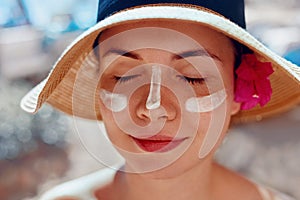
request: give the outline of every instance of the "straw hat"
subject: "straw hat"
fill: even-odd
[[[237,41],[251,49],[259,60],[264,61],[272,62],[274,71],[270,78],[273,92],[270,102],[262,108],[258,106],[250,110],[243,110],[233,117],[233,122],[246,122],[252,120],[259,120],[263,118],[278,114],[289,109],[300,102],[300,68],[277,55],[270,50],[248,33],[245,29],[244,4],[244,0],[225,0],[221,1],[213,0],[209,1],[203,0],[184,0],[180,1],[176,0],[137,0],[133,1],[127,0],[103,0],[99,2],[98,15],[98,23],[80,35],[64,52],[54,66],[53,69],[47,78],[29,92],[21,101],[21,107],[26,111],[34,113],[46,102],[65,113],[83,118],[101,120],[101,113],[99,113],[98,105],[96,100],[98,97],[96,93],[98,79],[95,67],[97,61],[93,56],[93,44],[100,32],[110,27],[132,21],[158,19],[190,21],[204,25],[216,30]]]

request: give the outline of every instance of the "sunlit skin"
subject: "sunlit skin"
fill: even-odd
[[[213,158],[214,153],[222,141],[228,130],[231,116],[239,111],[241,105],[233,101],[234,85],[234,77],[233,68],[235,59],[233,43],[226,36],[205,26],[195,25],[190,22],[154,20],[153,21],[133,22],[111,28],[103,32],[100,40],[104,41],[112,36],[127,30],[144,27],[158,27],[171,29],[185,34],[201,44],[208,53],[203,59],[208,59],[214,62],[221,74],[227,97],[225,102],[226,108],[224,115],[224,122],[220,124],[222,131],[217,143],[205,158],[199,159],[198,155],[211,119],[211,113],[189,113],[181,108],[175,94],[167,87],[161,86],[161,107],[150,112],[146,108],[146,103],[149,92],[149,85],[142,86],[131,95],[129,102],[129,109],[132,120],[139,126],[145,126],[154,120],[165,120],[165,125],[160,133],[175,138],[182,117],[198,128],[195,136],[186,133],[187,140],[191,140],[191,144],[181,157],[165,168],[146,173],[130,173],[118,172],[111,184],[96,191],[96,195],[98,199],[146,200],[150,199],[163,200],[167,199],[180,200],[194,200],[198,199],[211,200],[260,199],[258,192],[253,184],[236,174],[214,163]],[[112,77],[118,77],[127,72],[132,67],[149,63],[157,63],[175,68],[178,72],[188,76],[199,77],[198,73],[185,65],[187,61],[174,57],[173,53],[159,49],[140,49],[119,57],[107,68],[103,65],[108,57],[119,53],[115,52],[106,53],[110,48],[104,46],[100,48],[99,57],[102,62],[99,66],[107,70],[102,70],[102,77],[98,86],[111,91],[116,84]],[[141,149],[137,147],[132,138],[121,130],[113,117],[114,113],[105,107],[100,101],[100,108],[109,138],[117,148],[136,153],[144,153]],[[125,47],[131,43],[138,42],[136,36],[128,34],[128,38],[118,41],[118,46]],[[151,37],[146,39],[162,43],[167,39],[163,37]],[[197,85],[191,84],[197,95],[205,95],[198,91]],[[201,119],[199,123],[192,122],[201,114]],[[179,80],[177,84],[186,84]],[[172,40],[172,35],[168,39]]]

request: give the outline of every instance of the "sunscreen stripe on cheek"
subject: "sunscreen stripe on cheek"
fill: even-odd
[[[103,103],[106,107],[107,108],[113,112],[119,112],[123,110],[127,107],[128,103],[127,97],[126,96],[122,94],[112,93],[106,90],[102,89],[100,91],[100,99],[101,99]]]
[[[208,112],[212,111],[221,105],[225,100],[227,96],[225,90],[226,89],[224,89],[217,92],[207,96],[201,97],[194,97],[190,98],[186,101],[185,106],[187,111],[195,113],[196,112],[202,113],[203,112]]]
[[[161,96],[160,92],[161,88],[161,70],[159,66],[152,66],[152,73],[151,80],[150,89],[146,104],[146,108],[149,110],[154,109],[156,109],[160,107]]]

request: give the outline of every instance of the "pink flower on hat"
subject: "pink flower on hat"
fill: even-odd
[[[242,60],[241,64],[236,71],[237,78],[235,82],[235,101],[241,103],[241,109],[246,110],[250,109],[254,107],[258,104],[262,107],[270,101],[272,93],[271,83],[269,77],[274,71],[272,67],[272,63],[268,62],[260,62],[254,54],[246,54],[242,56]]]

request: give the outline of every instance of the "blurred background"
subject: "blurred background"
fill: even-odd
[[[41,193],[57,184],[89,173],[103,167],[83,147],[74,128],[74,121],[69,117],[54,110],[46,104],[37,115],[29,115],[20,109],[19,102],[23,95],[46,76],[51,67],[66,46],[83,31],[94,24],[96,20],[97,0],[0,0],[0,164],[0,200],[36,199]],[[218,161],[253,180],[274,188],[300,199],[300,125],[300,109],[298,105],[294,110],[269,119],[245,125],[240,125],[232,128],[226,140],[216,156]],[[249,31],[265,44],[273,50],[299,66],[300,62],[300,0],[246,0],[246,14]],[[87,133],[92,132],[87,121],[81,121]]]

